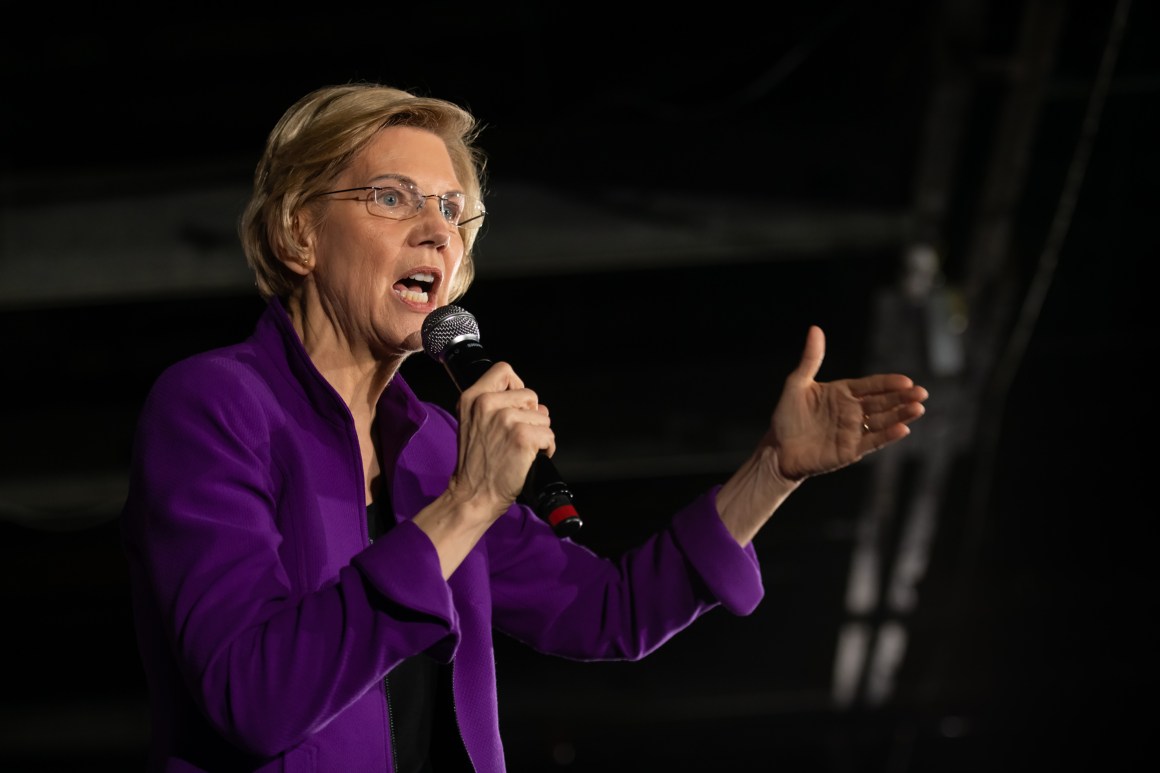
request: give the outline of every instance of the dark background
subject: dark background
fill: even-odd
[[[576,539],[612,555],[640,539],[679,506],[728,475],[756,441],[813,322],[828,334],[822,380],[898,369],[931,389],[928,412],[907,442],[802,487],[757,539],[767,598],[747,619],[715,611],[641,663],[577,664],[539,657],[502,638],[496,641],[502,717],[511,770],[954,771],[1112,769],[1149,754],[1157,681],[1151,490],[1157,408],[1151,388],[1157,324],[1146,310],[1156,249],[1158,99],[1157,10],[1153,2],[826,1],[762,7],[553,10],[482,6],[445,11],[358,6],[257,19],[179,9],[165,17],[31,12],[0,30],[3,79],[0,327],[5,354],[0,463],[0,590],[6,624],[0,707],[0,769],[15,771],[140,770],[149,727],[134,641],[116,524],[136,412],[155,375],[176,358],[247,335],[261,307],[244,273],[232,226],[266,134],[286,106],[314,86],[374,79],[463,103],[483,120],[491,186],[489,222],[478,246],[479,279],[461,303],[475,313],[490,351],[512,362],[552,409],[561,471],[575,488],[586,524]],[[892,669],[854,664],[849,683],[835,675],[844,630],[905,637]],[[416,356],[403,371],[432,400],[455,399],[435,363]],[[851,583],[855,556],[869,556],[873,583]],[[930,277],[913,270],[915,254],[938,255]],[[895,576],[909,577],[910,596],[885,592]],[[850,588],[867,589],[869,602],[849,604]]]

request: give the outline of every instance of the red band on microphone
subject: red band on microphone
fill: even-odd
[[[569,518],[579,516],[574,506],[570,504],[566,504],[556,509],[550,513],[547,519],[550,524],[554,527]]]

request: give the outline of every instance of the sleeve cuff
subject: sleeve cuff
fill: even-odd
[[[722,522],[717,512],[715,501],[720,486],[715,486],[677,513],[671,523],[675,540],[710,592],[723,607],[737,615],[748,615],[754,611],[764,594],[760,568],[753,545],[739,546]]]
[[[353,563],[373,588],[395,608],[407,610],[406,617],[424,625],[432,642],[424,647],[430,656],[444,662],[449,661],[454,655],[460,640],[459,621],[449,585],[444,581],[438,555],[431,541],[421,529],[409,521],[403,521],[376,540],[374,544],[354,558]]]

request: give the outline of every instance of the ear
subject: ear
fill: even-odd
[[[290,271],[304,277],[309,275],[314,269],[315,233],[309,222],[309,218],[300,212],[293,217],[291,232],[293,239],[292,243],[279,245],[278,253],[283,264]]]

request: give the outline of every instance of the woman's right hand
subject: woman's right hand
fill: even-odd
[[[542,450],[550,456],[555,453],[555,441],[548,410],[506,362],[496,362],[470,387],[461,394],[458,403],[459,426],[457,466],[450,485],[459,494],[491,504],[496,519],[512,504],[520,493],[536,454]]]
[[[508,510],[522,490],[535,457],[541,450],[552,456],[556,448],[548,410],[506,362],[496,362],[473,385],[461,393],[458,403],[459,422],[457,464],[445,492],[416,515],[414,523],[428,535],[439,554],[444,577],[449,577],[488,528]]]

